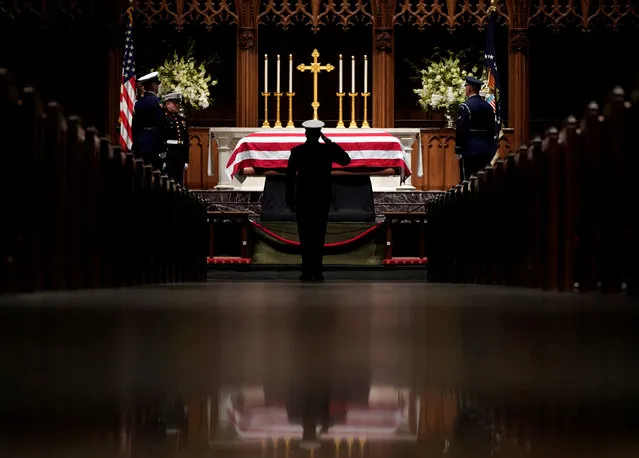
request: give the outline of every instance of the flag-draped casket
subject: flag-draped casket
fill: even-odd
[[[403,149],[399,139],[382,130],[374,129],[358,129],[354,131],[346,129],[323,129],[324,134],[343,148],[351,158],[351,163],[345,167],[334,164],[333,168],[334,172],[390,175],[399,175],[406,179],[411,173],[405,159]],[[241,180],[248,175],[261,175],[271,172],[283,172],[286,168],[291,148],[306,141],[304,129],[266,129],[248,135],[239,141],[226,165],[226,172],[229,177]]]

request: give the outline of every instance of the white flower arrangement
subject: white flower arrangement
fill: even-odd
[[[458,106],[466,100],[464,85],[466,76],[474,76],[478,70],[478,66],[473,66],[470,72],[464,69],[459,56],[449,52],[448,56],[426,61],[426,69],[418,69],[422,85],[420,89],[414,89],[414,93],[419,96],[419,104],[423,111],[443,111],[449,120],[454,116]]]
[[[209,107],[211,103],[210,87],[218,84],[217,80],[213,80],[211,76],[207,73],[205,64],[196,62],[190,51],[186,57],[180,56],[176,53],[165,61],[163,65],[158,68],[159,77],[162,88],[162,93],[180,92],[183,96],[183,104],[197,110]]]

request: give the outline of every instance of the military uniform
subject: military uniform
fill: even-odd
[[[131,129],[133,138],[133,152],[137,158],[143,159],[145,163],[152,165],[154,169],[161,170],[163,162],[161,156],[164,150],[164,141],[166,124],[163,104],[160,98],[153,92],[149,91],[145,91],[140,99],[135,103]],[[157,78],[157,71],[140,78],[138,81],[143,83]]]
[[[490,163],[497,149],[495,114],[491,105],[482,99],[478,94],[473,94],[461,105],[458,110],[456,133],[456,152],[460,157],[460,180],[466,180]],[[469,77],[465,80],[468,85],[481,87],[482,81]]]
[[[166,161],[166,172],[169,177],[182,186],[183,183],[185,165],[189,163],[189,143],[188,128],[186,118],[178,113],[173,113],[167,110],[165,111],[167,125],[166,142]],[[164,97],[165,103],[171,100],[178,102],[182,99],[180,93],[173,93]]]
[[[327,139],[324,144],[317,142],[321,134],[320,128],[325,124],[320,121],[314,120],[305,122],[307,142],[292,148],[288,163],[286,175],[286,201],[288,206],[296,215],[302,262],[302,273],[301,280],[323,280],[322,269],[322,254],[324,246],[329,212],[331,203],[333,199],[332,188],[332,164],[337,163],[343,166],[348,165],[351,160],[348,154],[338,145]],[[297,189],[294,188],[297,181]]]

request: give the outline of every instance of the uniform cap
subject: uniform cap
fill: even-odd
[[[323,127],[324,127],[325,123],[321,121],[317,120],[308,120],[302,123],[302,127],[306,128],[307,129],[319,129]]]
[[[469,85],[475,87],[479,89],[483,86],[484,82],[480,80],[471,76],[467,76],[466,79],[466,83],[467,87]]]
[[[170,101],[181,102],[182,100],[182,93],[180,92],[175,92],[164,95],[163,97],[162,97],[164,101]]]
[[[139,78],[137,81],[141,83],[151,82],[151,81],[160,79],[159,78],[159,73],[156,71],[149,73]]]

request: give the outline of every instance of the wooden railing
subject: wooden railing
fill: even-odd
[[[125,286],[162,282],[202,281],[206,279],[206,256],[208,248],[206,207],[202,200],[130,154],[125,154],[91,127],[85,128],[78,117],[65,115],[61,106],[54,102],[44,105],[33,87],[19,89],[8,70],[0,69],[0,132],[3,142],[0,155],[4,171],[0,186],[0,202],[3,210],[0,239],[0,292],[12,292]]]
[[[579,123],[574,117],[569,118],[562,130],[549,129],[543,139],[538,137],[467,181],[454,186],[429,206],[429,238],[438,242],[427,244],[430,273],[432,281],[513,285],[564,291],[576,289],[583,291],[593,290],[616,291],[636,285],[637,226],[632,217],[632,205],[637,199],[637,189],[632,182],[637,163],[639,149],[633,128],[639,125],[638,105],[626,101],[622,90],[618,88],[611,95],[602,114],[596,103],[592,102]]]

